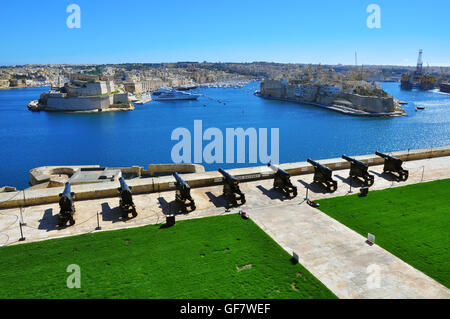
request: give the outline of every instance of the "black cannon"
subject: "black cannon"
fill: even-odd
[[[314,175],[313,180],[314,183],[318,183],[325,186],[329,192],[335,192],[337,189],[337,181],[332,179],[332,170],[326,166],[319,163],[313,160],[307,158],[307,162],[311,164],[314,167],[315,171]]]
[[[71,186],[69,182],[67,182],[64,189],[63,193],[58,194],[60,198],[59,200],[60,212],[58,218],[58,227],[65,227],[69,221],[70,226],[74,225],[75,223],[73,216],[75,214],[74,199],[75,194],[71,190]]]
[[[375,154],[385,159],[383,173],[389,173],[391,174],[396,173],[398,174],[397,178],[401,181],[405,181],[407,180],[409,175],[409,171],[402,168],[403,161],[401,159],[385,154],[381,153],[377,151]]]
[[[364,185],[369,187],[373,185],[374,183],[374,175],[369,174],[368,171],[368,165],[365,163],[355,159],[349,157],[345,155],[341,157],[351,163],[350,172],[350,178],[362,178],[364,181]]]
[[[121,177],[119,178],[120,186],[118,189],[118,191],[120,195],[120,200],[119,204],[122,215],[122,218],[127,219],[129,218],[129,214],[131,213],[133,217],[137,217],[137,212],[133,201],[131,189],[133,187],[129,187],[126,183],[125,180]]]
[[[176,180],[175,187],[176,185],[176,193],[175,197],[176,201],[182,205],[182,208],[186,213],[188,206],[193,212],[196,208],[195,203],[192,197],[191,196],[190,191],[191,189],[188,183],[187,183],[181,178],[177,172],[173,173],[173,175]]]
[[[297,196],[297,187],[292,184],[290,180],[290,175],[284,170],[274,165],[269,163],[268,166],[269,167],[275,172],[274,180],[274,184],[273,188],[288,197],[292,198]]]
[[[220,167],[218,171],[222,174],[224,178],[223,183],[223,194],[227,201],[229,206],[235,207],[239,206],[237,201],[240,201],[242,206],[246,202],[245,195],[246,194],[242,193],[239,187],[239,182],[236,178],[225,171],[222,169]]]

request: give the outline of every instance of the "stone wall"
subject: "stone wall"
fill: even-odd
[[[119,94],[114,94],[110,96],[113,98],[113,102],[109,104],[127,104],[129,101],[128,97],[128,93],[117,93]]]
[[[59,194],[63,189],[61,186],[56,188],[36,189],[29,189],[22,191],[12,192],[4,194],[0,192],[0,209],[19,207],[24,205],[37,205],[49,203],[57,203],[59,199]],[[106,182],[94,184],[78,185],[72,187],[72,191],[76,193],[77,200],[83,200],[108,197],[117,196],[117,182]],[[164,177],[136,179],[128,181],[128,185],[133,187],[133,193],[147,193],[173,190],[175,179],[171,176],[162,176]],[[450,156],[450,146],[446,146],[437,148],[395,152],[390,155],[400,158],[405,161],[417,160],[435,157]],[[226,170],[240,180],[245,181],[273,178],[274,172],[266,166],[261,166],[257,167],[242,168]],[[222,178],[221,174],[216,171],[209,172],[185,174],[183,178],[192,187],[203,187],[221,184]],[[279,164],[280,168],[286,170],[289,174],[294,175],[309,174],[314,172],[313,166],[306,162],[298,162],[294,163]],[[348,169],[350,165],[347,161],[339,158],[318,161],[334,170]],[[373,154],[368,155],[351,156],[372,166],[382,164],[384,160]]]
[[[112,93],[115,89],[114,82],[110,81],[98,81],[96,82],[89,82],[83,83],[83,86],[81,87],[66,86],[66,89],[71,96],[94,96],[99,95],[108,94]],[[80,85],[82,84],[75,81],[72,83]]]
[[[110,96],[83,97],[82,96],[78,97],[65,98],[55,97],[56,98],[49,97],[47,100],[47,109],[57,111],[83,111],[99,109],[107,109],[110,105]]]
[[[387,113],[395,111],[394,101],[393,97],[380,97],[362,96],[354,94],[342,94],[343,98],[349,101],[353,104],[353,108],[364,111],[374,113]]]
[[[329,106],[334,104],[335,100],[340,102],[335,104],[342,105],[343,100],[347,106],[354,109],[372,113],[390,113],[395,111],[394,99],[391,97],[364,96],[348,93],[342,93],[339,87],[329,85],[311,84],[288,85],[279,80],[266,80],[261,83],[261,93],[264,95],[275,98],[286,98],[296,100],[299,102],[311,102]]]

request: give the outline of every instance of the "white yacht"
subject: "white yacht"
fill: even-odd
[[[185,100],[196,100],[201,95],[186,92],[178,91],[174,89],[170,88],[161,88],[152,93],[152,99],[155,101],[164,101]]]

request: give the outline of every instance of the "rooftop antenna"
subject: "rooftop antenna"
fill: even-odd
[[[357,52],[355,49],[355,66],[357,66],[358,65],[357,60]]]

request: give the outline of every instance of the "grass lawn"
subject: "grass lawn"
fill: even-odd
[[[450,289],[450,179],[417,184],[377,191],[370,191],[368,197],[360,198],[356,195],[319,200],[321,210],[325,213],[362,235],[366,237],[369,232],[375,235],[377,244]]]
[[[96,233],[0,248],[0,298],[337,298],[324,285],[299,264],[293,265],[290,261],[291,256],[286,252],[251,220],[243,220],[236,214],[177,222],[173,228],[161,228],[157,225]],[[81,269],[81,289],[67,289],[66,281],[69,275],[65,270],[69,264],[78,264]]]

